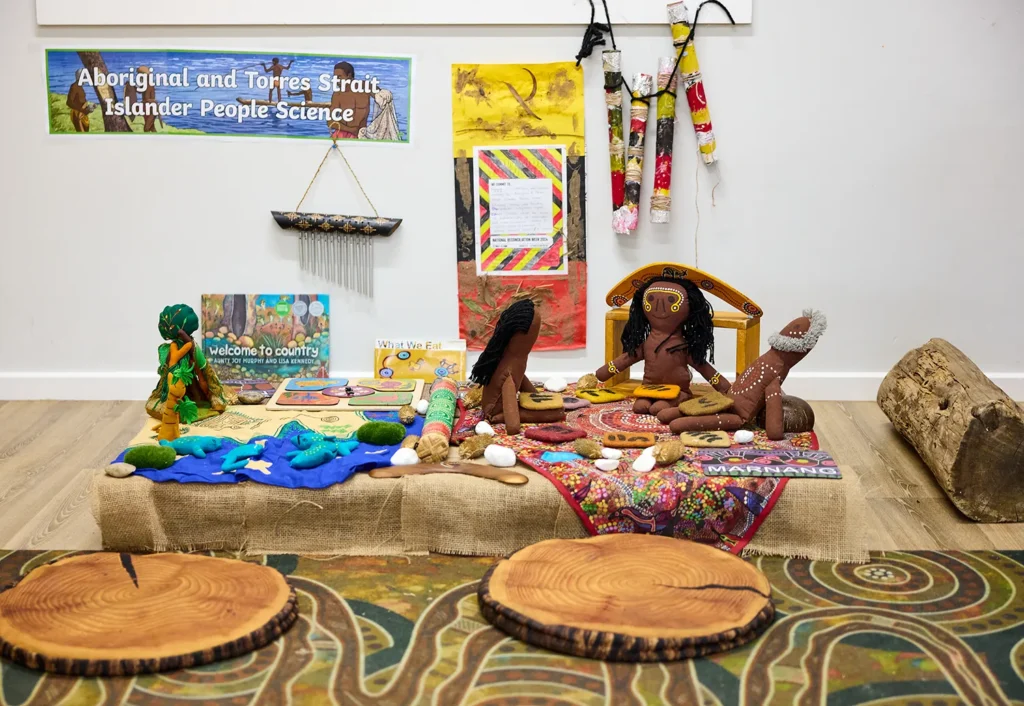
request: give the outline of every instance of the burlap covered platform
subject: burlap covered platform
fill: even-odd
[[[342,484],[322,490],[288,489],[252,483],[229,485],[155,483],[140,477],[114,479],[98,471],[93,484],[93,509],[106,549],[119,551],[221,549],[253,554],[290,553],[305,555],[385,555],[437,553],[502,556],[544,539],[586,537],[587,533],[578,517],[549,480],[524,467],[518,468],[531,479],[525,486],[507,486],[496,482],[459,475],[412,476],[400,479],[373,479],[361,473]],[[863,543],[864,501],[855,476],[845,468],[843,480],[799,479],[791,482],[744,552],[821,560],[862,562],[868,559]]]

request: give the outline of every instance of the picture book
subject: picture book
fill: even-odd
[[[328,294],[204,294],[202,300],[203,352],[223,383],[239,389],[260,391],[268,398],[272,396],[279,382],[287,378],[326,378],[329,373],[330,312]]]

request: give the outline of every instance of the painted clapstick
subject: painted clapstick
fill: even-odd
[[[605,97],[609,130],[609,152],[611,175],[612,205],[613,214],[622,206],[624,198],[625,166],[625,144],[623,135],[621,53],[616,50],[602,52],[602,59],[604,74]]]
[[[652,223],[669,223],[671,210],[671,189],[674,127],[676,115],[676,105],[675,92],[677,83],[675,70],[676,62],[675,57],[662,57],[659,61],[657,84],[658,91],[666,91],[658,97],[657,108],[655,169],[653,194],[651,200],[651,210],[650,214]]]
[[[680,1],[667,5],[673,41],[678,57],[679,51],[683,53],[680,63],[679,71],[688,102],[699,150],[706,165],[716,162],[716,143],[696,51],[692,42],[687,43],[692,30],[689,20],[689,12],[685,2]]]
[[[431,387],[431,394],[424,424],[419,442],[416,447],[417,454],[425,463],[439,463],[447,458],[450,441],[456,415],[458,394],[456,383],[447,378],[436,378]]]
[[[649,98],[653,90],[653,78],[650,74],[638,73],[633,76],[630,118],[630,133],[625,172],[624,204],[613,215],[613,229],[618,234],[624,234],[637,229],[643,165],[643,157],[649,108]]]

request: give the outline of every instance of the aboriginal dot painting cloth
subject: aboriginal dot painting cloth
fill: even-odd
[[[105,679],[52,676],[0,661],[0,703],[9,706],[187,705],[328,704],[371,706],[458,706],[537,705],[616,706],[867,704],[939,706],[1024,703],[1024,552],[885,552],[866,564],[839,564],[767,556],[752,561],[770,580],[778,617],[759,639],[736,650],[692,661],[644,665],[600,662],[553,653],[520,643],[491,627],[479,613],[476,588],[493,559],[435,555],[422,557],[306,559],[290,555],[261,556],[254,560],[279,569],[298,593],[300,616],[294,627],[278,641],[248,655],[200,668],[131,678]],[[0,552],[0,587],[63,553]]]
[[[704,475],[699,461],[685,460],[641,474],[631,470],[632,463],[643,449],[622,449],[622,460],[614,471],[600,471],[591,460],[564,456],[574,451],[572,442],[555,445],[526,438],[525,434],[507,437],[501,424],[493,425],[502,445],[512,447],[520,460],[552,482],[592,535],[635,532],[660,534],[709,544],[739,555],[775,506],[790,479],[773,477],[736,477]],[[631,399],[567,412],[566,425],[586,432],[593,439],[610,432],[646,432],[661,440],[675,436],[653,416],[633,414]],[[765,450],[816,450],[819,442],[813,433],[787,434],[785,441],[771,442],[758,430],[750,447]],[[466,438],[480,418],[480,410],[472,410],[461,423],[455,439]]]

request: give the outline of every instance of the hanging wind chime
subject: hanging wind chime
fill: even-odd
[[[626,86],[622,73],[622,55],[616,44],[606,0],[602,0],[606,22],[597,23],[595,0],[590,0],[591,18],[576,58],[578,66],[598,46],[605,46],[604,32],[608,33],[612,48],[602,52],[605,98],[609,130],[613,230],[618,234],[625,234],[637,229],[644,150],[651,99],[656,101],[656,146],[654,187],[651,199],[651,220],[655,223],[668,223],[671,210],[671,187],[674,129],[676,113],[676,89],[680,81],[685,90],[700,154],[708,166],[716,161],[714,137],[699,65],[693,43],[698,17],[706,4],[716,5],[724,11],[730,23],[736,24],[728,10],[719,0],[703,0],[697,8],[691,25],[685,1],[669,3],[667,9],[676,57],[664,57],[659,61],[656,91],[652,75],[635,73],[633,87]],[[629,134],[624,133],[623,86],[630,99]]]
[[[367,195],[353,169],[335,141],[325,155],[294,211],[272,211],[272,216],[283,230],[297,230],[300,268],[337,284],[368,296],[373,296],[373,236],[391,236],[401,224],[401,219],[381,217]],[[342,158],[374,213],[374,217],[364,216],[334,215],[300,210],[309,191],[333,151]]]

